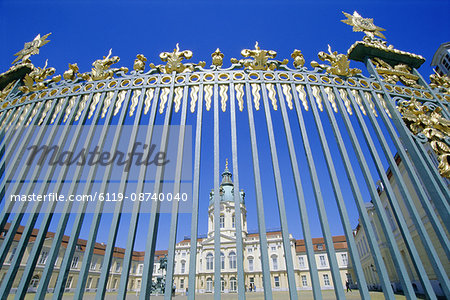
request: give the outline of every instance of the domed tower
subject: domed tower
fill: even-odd
[[[222,174],[222,180],[219,188],[220,196],[220,230],[221,234],[227,235],[232,237],[236,236],[236,221],[235,212],[234,189],[234,185],[232,179],[232,174],[228,168],[228,160],[226,160],[225,168]],[[214,236],[214,190],[211,190],[208,211],[209,215],[208,222],[208,236]],[[246,212],[245,201],[245,192],[241,189],[240,193],[241,223],[243,236],[246,236],[247,232]]]

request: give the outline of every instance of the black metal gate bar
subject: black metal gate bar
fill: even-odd
[[[385,297],[387,300],[392,299],[395,297],[390,281],[388,273],[375,237],[374,229],[371,224],[356,178],[348,153],[338,126],[336,126],[337,122],[332,122],[332,127],[338,146],[350,184],[362,225],[368,237],[367,238],[370,250],[373,256],[374,261]],[[336,102],[347,130],[350,136],[355,149],[360,149],[359,143],[357,143],[357,140],[349,118],[341,101],[337,100]],[[340,96],[337,92],[337,88],[334,86],[334,91],[337,98],[342,100]],[[362,156],[358,156],[357,154],[358,161],[364,157]],[[356,153],[361,155],[361,151]]]
[[[321,136],[321,141],[322,149],[324,154],[333,188],[341,220],[349,248],[349,250],[352,261],[360,261],[360,257],[357,250],[356,243],[353,236],[353,231],[351,227],[347,211],[335,168],[329,147],[326,138]],[[354,265],[360,294],[363,299],[370,299],[370,297],[361,264]],[[337,122],[332,109],[331,109],[328,96],[322,85],[320,88],[322,96],[324,99],[324,106],[330,121],[332,128],[336,131],[334,127],[337,127]],[[324,129],[319,130],[319,135]],[[329,93],[333,93],[332,89]],[[336,93],[333,97],[337,97]],[[341,112],[345,114],[345,111]]]
[[[320,284],[317,267],[315,261],[315,257],[307,211],[302,185],[300,177],[299,166],[295,149],[288,117],[283,97],[281,93],[279,93],[280,103],[281,110],[288,144],[289,152],[294,179],[299,207],[300,219],[302,226],[303,238],[304,238],[307,257],[311,280],[314,299],[318,300],[322,299]],[[294,98],[294,103],[302,139],[302,143],[307,157],[312,157],[312,154],[301,110],[297,93],[293,92]],[[296,90],[294,83],[291,83],[292,92]]]
[[[263,286],[264,290],[264,296],[266,300],[272,300],[272,293],[270,269],[268,255],[268,250],[266,228],[265,223],[263,201],[263,197],[261,185],[259,162],[257,146],[255,126],[253,112],[253,108],[248,74],[245,74],[245,82],[248,116],[251,144],[253,168],[255,187],[255,193],[257,208],[257,213],[258,229],[260,245],[259,244],[261,258]]]
[[[291,245],[287,221],[285,204],[282,185],[276,146],[269,104],[267,98],[267,87],[263,82],[261,85],[262,93],[262,97],[264,104],[264,108],[270,147],[272,162],[273,174],[275,182],[278,206],[281,228],[282,237],[285,260],[288,282],[290,300],[294,300],[298,298],[295,280],[294,267],[291,249]],[[280,97],[281,94],[278,88],[279,98],[279,102],[283,101]]]
[[[445,295],[450,299],[449,282],[448,277],[431,241],[408,190],[398,167],[380,128],[371,109],[367,106],[367,101],[363,101],[363,105],[365,106],[368,116],[377,136],[378,140],[382,146],[382,149],[389,163],[390,169],[398,183],[400,192],[403,198],[403,202],[407,208],[416,230],[421,240],[436,275],[440,282]],[[428,293],[434,294],[434,292],[430,282],[428,281],[425,291]],[[417,273],[419,277],[427,274],[422,264]],[[422,263],[417,253],[416,260],[417,258],[421,265]],[[361,97],[366,97],[362,94],[361,92]],[[406,221],[405,222],[405,226],[407,226]],[[393,199],[395,202],[397,199]]]
[[[198,224],[199,191],[200,173],[201,144],[202,130],[203,99],[203,78],[201,78],[199,86],[197,106],[197,113],[195,138],[193,184],[193,190],[191,226],[190,251],[189,271],[188,286],[191,292],[188,293],[188,300],[195,300],[196,284],[196,276],[192,276],[192,274],[196,274],[197,250]]]
[[[155,201],[152,205],[151,210],[146,247],[146,252],[144,258],[144,267],[142,281],[142,287],[143,293],[140,294],[140,300],[146,300],[150,298],[150,289],[152,280],[154,259],[158,229],[159,221],[160,204],[159,201]],[[167,147],[169,131],[169,125],[171,125],[173,97],[174,92],[175,72],[172,72],[171,79],[170,91],[169,91],[163,130],[162,134],[160,151],[165,153]],[[160,166],[156,168],[155,183],[153,193],[158,195],[162,190],[162,183],[164,171],[164,166]],[[162,112],[161,107],[161,101],[160,104],[160,113]]]
[[[242,229],[243,223],[241,223],[242,217],[241,206],[241,198],[239,186],[239,180],[237,146],[237,138],[235,104],[235,98],[234,83],[230,83],[230,116],[231,136],[232,158],[234,181],[234,201],[235,213],[236,241],[237,263],[237,270],[238,300],[245,300],[246,296],[245,295],[246,290],[243,253],[244,252],[242,234]]]
[[[325,208],[324,200],[323,199],[314,161],[312,156],[308,158],[308,165],[310,172],[311,180],[313,184],[317,209],[318,212],[327,253],[335,289],[334,289],[337,299],[345,299],[345,295],[342,284],[341,278],[339,272],[339,267],[337,262],[336,255]],[[322,144],[326,138],[323,129],[319,114],[317,110],[316,104],[312,95],[311,86],[306,82],[306,88],[312,111],[314,116],[314,119]]]
[[[140,213],[141,201],[136,201],[133,205],[133,209],[131,215],[129,230],[123,262],[123,266],[117,299],[125,299],[126,296],[128,279],[132,260],[134,243],[135,243],[137,229]],[[151,107],[151,111],[149,119],[145,141],[148,141],[149,146],[152,142],[158,103],[159,88],[156,88]],[[147,169],[147,164],[142,164],[139,171],[138,183],[136,189],[136,194],[142,193],[144,190],[144,185]],[[142,94],[145,95],[143,87]],[[139,101],[143,101],[142,97]]]
[[[179,203],[177,200],[173,200],[172,207],[168,249],[167,262],[167,267],[164,298],[168,300],[172,299],[172,293],[173,281],[175,258],[175,252],[178,221],[178,215]],[[184,140],[185,136],[186,120],[188,97],[188,86],[184,86],[184,91],[182,100],[182,110],[179,131],[176,166],[173,191],[173,195],[176,195],[180,193],[181,178],[181,174],[183,162]],[[186,75],[184,80],[188,81],[188,76]]]

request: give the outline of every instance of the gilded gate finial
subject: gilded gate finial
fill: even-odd
[[[39,33],[31,42],[26,42],[23,49],[13,55],[18,57],[11,63],[14,64],[20,60],[23,62],[29,61],[30,56],[32,55],[39,54],[39,48],[48,43],[50,41],[45,39],[52,33],[49,33],[41,37]]]
[[[318,57],[323,61],[327,61],[332,65],[330,66],[320,64],[315,61],[312,61],[311,64],[312,67],[318,67],[326,70],[327,73],[342,76],[353,76],[362,72],[360,69],[354,68],[350,68],[350,62],[348,59],[348,55],[342,54],[338,54],[337,51],[332,52],[330,44],[328,46],[328,53],[322,52],[322,51],[318,53]]]
[[[269,70],[267,69],[273,70],[277,69],[281,65],[286,65],[289,61],[286,59],[282,61],[268,60],[271,58],[276,58],[277,52],[270,50],[261,50],[257,41],[255,44],[255,50],[245,49],[241,50],[241,55],[245,57],[252,57],[254,60],[248,59],[238,60],[234,58],[230,60],[233,63],[239,63],[243,65],[246,69],[257,70]]]
[[[215,52],[213,52],[211,56],[212,56],[212,64],[219,67],[223,65],[223,59],[224,55],[220,50],[218,47]]]
[[[413,134],[422,134],[426,136],[430,145],[438,157],[439,163],[438,168],[442,177],[450,178],[450,147],[446,140],[450,135],[450,121],[442,117],[441,113],[442,108],[437,106],[432,109],[425,105],[423,105],[413,97],[410,101],[401,101],[397,107],[402,116],[403,119]]]
[[[124,67],[118,68],[114,68],[110,69],[111,65],[118,63],[121,59],[117,56],[110,57],[112,53],[112,49],[110,49],[108,55],[102,59],[94,61],[92,65],[93,67],[91,72],[88,72],[78,75],[85,80],[91,81],[96,80],[100,80],[113,78],[114,74],[120,71],[125,73],[128,72],[128,68]]]
[[[295,49],[291,55],[291,56],[294,60],[293,65],[295,66],[293,67],[299,68],[304,66],[305,60],[303,55],[300,50],[296,49]]]
[[[349,13],[341,12],[348,18],[344,20],[341,20],[342,22],[349,25],[353,27],[353,31],[356,32],[363,32],[371,39],[372,39],[376,36],[386,39],[386,37],[379,31],[384,31],[386,30],[382,28],[375,25],[374,26],[373,19],[371,18],[363,18],[358,12],[354,11],[353,15],[347,14]]]
[[[75,80],[77,76],[78,73],[79,75],[79,68],[77,64],[78,63],[70,64],[69,62],[69,69],[64,72],[63,74],[63,78],[66,80]]]
[[[180,51],[178,42],[175,49],[171,52],[164,52],[160,53],[160,57],[163,62],[167,62],[166,66],[150,64],[150,67],[154,69],[158,69],[161,73],[165,73],[169,74],[173,72],[181,73],[186,71],[191,73],[197,65],[203,67],[207,64],[204,62],[200,62],[197,64],[187,63],[189,64],[182,64],[182,59],[190,59],[193,55],[192,51],[188,50]]]
[[[145,63],[147,60],[147,59],[144,55],[140,54],[139,53],[136,57],[136,59],[134,61],[133,69],[136,71],[144,71],[145,67]]]

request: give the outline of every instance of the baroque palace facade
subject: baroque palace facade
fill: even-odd
[[[234,205],[232,175],[227,166],[222,174],[222,181],[220,186],[221,200],[220,228],[221,238],[221,267],[222,281],[221,292],[228,293],[237,292],[237,266],[235,212]],[[213,204],[214,192],[211,190],[208,214],[208,232],[206,238],[199,238],[197,248],[196,293],[206,293],[213,292],[214,272],[214,213]],[[246,216],[245,193],[241,190],[242,233],[244,249],[244,262],[245,284],[248,291],[263,291],[262,272],[259,237],[257,233],[248,233]],[[274,291],[288,291],[288,286],[281,231],[268,231],[267,235],[272,287]],[[177,293],[188,293],[189,260],[190,238],[177,243],[175,254],[174,283]],[[297,289],[311,290],[311,282],[304,240],[297,240],[290,236],[291,250],[294,262]],[[333,289],[333,283],[323,238],[313,238],[316,264],[322,289]],[[343,286],[346,280],[352,282],[351,267],[345,236],[334,236],[333,240]],[[87,292],[96,292],[103,261],[106,245],[102,243],[96,243],[94,250],[94,255],[89,268],[89,276],[85,288]],[[70,292],[75,290],[87,241],[79,238],[64,291]],[[134,251],[128,286],[128,292],[140,292],[143,270],[144,251]],[[114,251],[107,291],[113,292],[118,290],[123,264],[125,249],[116,247]],[[52,242],[54,233],[48,232],[46,241],[42,250],[32,279],[28,291],[33,292],[37,290]],[[50,281],[48,292],[52,292],[57,280],[59,267],[62,261],[69,240],[69,236],[64,236],[55,265],[54,274]],[[160,259],[167,255],[167,250],[160,250],[155,252],[155,259],[152,276],[155,280],[164,276],[165,272],[160,269]],[[21,238],[22,226],[16,234],[15,241],[8,254],[5,266],[7,267],[14,257],[16,250],[15,246]],[[38,230],[35,229],[22,262],[26,262]],[[23,263],[16,278],[11,291],[14,292],[19,283],[25,264]],[[2,268],[0,276],[3,281],[8,268]],[[0,237],[0,243],[9,228],[7,225]]]

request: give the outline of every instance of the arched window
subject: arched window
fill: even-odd
[[[237,282],[235,277],[231,277],[230,280],[230,292],[237,292]]]
[[[221,214],[220,217],[220,228],[224,228],[225,226],[225,218],[223,214]]]
[[[225,269],[225,256],[223,252],[221,252],[221,268],[222,270]]]
[[[236,269],[236,254],[233,250],[231,253],[230,251],[229,258],[229,263],[230,269]]]
[[[206,283],[206,292],[212,292],[213,290],[213,282],[211,278],[209,278],[211,277],[207,278]]]
[[[277,256],[275,255],[273,255],[271,256],[272,260],[272,264],[273,270],[278,270],[278,263]]]
[[[209,253],[208,253],[206,257],[206,269],[209,270],[213,270],[213,254]]]

